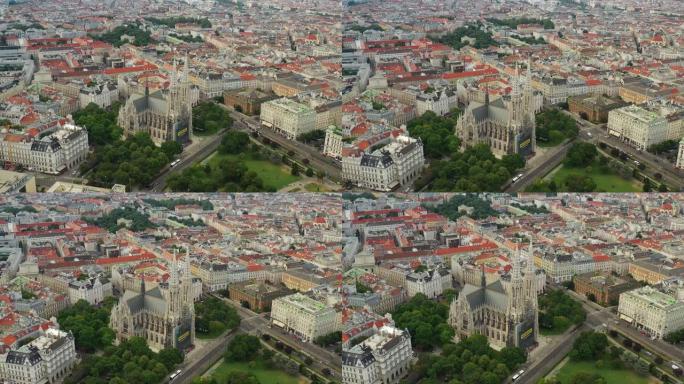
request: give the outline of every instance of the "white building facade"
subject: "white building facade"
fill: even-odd
[[[649,286],[645,286],[631,291],[625,292],[620,295],[618,310],[618,317],[647,332],[652,336],[661,339],[668,334],[684,328],[684,303],[671,295],[661,292]]]
[[[300,337],[304,341],[311,342],[318,337],[327,335],[340,330],[340,320],[337,312],[332,308],[301,293],[295,293],[295,294],[278,298],[273,300],[271,308],[271,319],[273,324]]]
[[[667,139],[668,129],[668,123],[666,119],[658,114],[635,105],[632,105],[610,111],[608,117],[608,132],[634,147],[641,150],[646,150],[652,145],[657,144]]]
[[[89,304],[94,305],[101,303],[105,298],[113,295],[112,284],[108,279],[94,277],[81,281],[77,280],[69,283],[68,288],[69,297],[71,304],[75,304],[78,300],[86,300]]]
[[[41,336],[29,343],[17,349],[12,350],[0,356],[0,378],[3,382],[21,384],[43,384],[60,382],[64,377],[68,375],[72,368],[77,362],[74,338],[72,334],[57,329],[49,328]]]
[[[299,135],[313,131],[316,127],[316,114],[315,110],[306,105],[287,98],[281,98],[266,102],[261,105],[260,118],[262,124],[282,134],[291,140],[296,139]]]
[[[342,384],[397,384],[409,371],[413,355],[410,336],[408,332],[385,324],[369,338],[347,350],[343,351],[342,360]]]
[[[442,294],[445,289],[451,288],[452,284],[452,275],[446,270],[433,269],[435,270],[409,273],[406,277],[406,288],[409,297],[412,297],[419,293],[423,294],[429,298],[434,298]]]
[[[66,124],[53,133],[39,139],[33,139],[27,136],[17,139],[17,135],[10,135],[0,136],[0,161],[23,166],[30,170],[52,174],[58,174],[66,169],[74,168],[82,161],[86,159],[88,151],[88,135],[85,128],[69,124]]]
[[[360,187],[380,191],[389,191],[411,183],[422,173],[425,161],[423,151],[423,145],[421,141],[407,136],[399,136],[387,145],[371,153],[363,153],[342,157],[342,178]]]

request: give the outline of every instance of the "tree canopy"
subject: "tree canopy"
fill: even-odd
[[[232,330],[238,327],[240,323],[240,318],[235,309],[220,299],[211,296],[195,304],[195,308],[196,318],[195,323],[196,333],[199,335],[206,335],[217,336],[226,330]]]
[[[257,358],[262,347],[261,343],[258,337],[247,334],[238,334],[231,341],[227,347],[224,357],[227,362],[232,362],[239,361],[237,362],[251,361]]]
[[[120,103],[114,102],[108,110],[104,109],[93,103],[88,104],[85,108],[80,109],[73,114],[73,118],[76,125],[85,127],[88,133],[88,140],[90,145],[99,146],[115,143],[121,137],[123,130],[116,124]]]
[[[448,218],[454,221],[463,216],[468,216],[477,220],[494,216],[495,217],[499,217],[499,212],[492,208],[490,201],[482,198],[476,194],[466,193],[462,193],[458,194],[454,194],[449,200],[434,207],[426,207],[430,210]],[[460,206],[464,206],[473,208],[473,212],[469,214],[464,210],[459,210]]]
[[[579,302],[575,301],[571,297],[561,290],[552,290],[539,297],[539,326],[541,330],[545,330],[554,333],[560,333],[564,331],[573,324],[579,325],[586,319],[586,313]]]
[[[108,230],[109,232],[114,233],[125,225],[117,223],[120,219],[131,220],[130,229],[137,232],[139,231],[143,231],[148,228],[154,228],[156,225],[149,220],[149,216],[132,207],[124,207],[122,208],[117,208],[108,213],[101,216],[95,219],[86,218],[86,221]]]
[[[99,148],[89,160],[87,164],[83,164],[81,171],[84,172],[92,168],[87,177],[95,183],[102,185],[111,185],[115,183],[131,186],[145,186],[152,182],[164,167],[170,162],[170,158],[161,148],[156,146],[147,133],[141,132],[124,140],[119,140]]]
[[[109,327],[109,320],[111,309],[117,300],[109,296],[100,307],[96,307],[83,300],[77,301],[74,305],[59,312],[57,318],[61,328],[66,331],[71,331],[74,335],[76,347],[80,350],[87,352],[93,352],[111,345],[115,337],[115,333]]]
[[[447,324],[448,312],[449,309],[447,305],[429,299],[424,295],[420,293],[412,297],[409,301],[398,306],[393,314],[393,318],[397,326],[402,329],[408,329],[412,337],[412,345],[424,350],[429,350],[434,347],[438,347],[451,341],[454,335],[454,329]]]
[[[167,374],[184,359],[182,355],[178,350],[163,350],[156,354],[150,350],[143,338],[137,337],[132,337],[119,345],[106,347],[101,355],[92,354],[86,357],[81,362],[65,380],[65,384],[87,383],[108,384],[124,384],[128,383],[155,384],[162,382]]]
[[[585,167],[591,165],[598,156],[598,151],[595,145],[591,143],[583,142],[579,142],[573,144],[568,151],[565,160],[565,164],[570,167]]]
[[[420,138],[423,144],[424,153],[427,158],[438,159],[449,157],[458,151],[460,143],[454,133],[454,129],[456,122],[456,116],[452,117],[445,117],[439,116],[431,111],[427,111],[422,115],[408,122],[407,128],[411,137]]]
[[[242,153],[248,149],[248,145],[250,141],[248,134],[244,132],[234,131],[228,131],[222,139],[220,145],[218,149],[219,153],[228,154],[237,154]]]
[[[524,351],[518,348],[505,347],[500,351],[496,351],[490,347],[486,337],[482,335],[474,335],[456,344],[444,344],[441,355],[437,356],[424,354],[414,369],[421,374],[422,378],[420,382],[424,384],[442,382],[472,384],[501,384],[513,370],[526,361],[526,357]]]
[[[95,36],[91,36],[94,38],[109,43],[118,48],[128,42],[128,40],[121,40],[122,36],[132,36],[135,40],[130,43],[136,46],[145,46],[155,42],[149,31],[143,29],[140,23],[136,21],[136,23],[121,25],[108,32]]]
[[[457,50],[458,50],[470,44],[467,40],[463,40],[464,36],[475,39],[475,43],[471,45],[475,48],[481,49],[499,45],[497,41],[492,38],[492,34],[482,29],[481,25],[477,24],[472,24],[457,28],[453,31],[438,37],[433,37],[432,39],[444,44],[448,45]]]
[[[429,191],[442,192],[463,192],[500,191],[505,184],[511,179],[513,172],[525,165],[524,159],[519,154],[505,155],[501,160],[495,157],[488,145],[484,144],[478,144],[463,151],[454,153],[449,160],[433,161],[428,170],[427,178],[432,177],[433,181],[428,187]]]
[[[605,350],[608,346],[608,341],[607,336],[603,333],[596,332],[590,331],[592,332],[582,332],[573,344],[573,348],[569,354],[571,359],[576,360],[595,361],[604,354]]]
[[[232,126],[232,119],[228,111],[214,102],[207,101],[199,104],[193,108],[193,132],[198,135],[210,135]]]
[[[579,130],[575,120],[558,109],[548,109],[536,115],[536,135],[538,143],[550,146],[559,144],[565,140],[577,137]]]

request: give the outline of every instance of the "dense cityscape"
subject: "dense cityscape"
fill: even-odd
[[[684,2],[680,0],[265,0],[0,0],[0,384],[684,384]]]
[[[245,2],[224,0],[62,1],[11,1],[0,5],[0,155],[3,190],[48,192],[89,191],[215,192],[446,191],[481,192],[602,192],[681,191],[684,187],[684,144],[682,3],[678,1],[481,1],[432,0],[406,4],[401,1],[291,1]]]

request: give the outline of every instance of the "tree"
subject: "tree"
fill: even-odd
[[[646,178],[644,178],[643,187],[643,192],[651,192],[652,190],[652,185],[650,179]]]
[[[261,344],[258,337],[246,334],[237,334],[229,344],[224,355],[225,362],[246,361],[250,361],[256,358],[261,348]]]
[[[308,177],[312,177],[314,176],[314,172],[313,169],[309,168],[307,168],[305,174]]]
[[[200,135],[209,135],[228,128],[232,126],[232,120],[228,111],[215,103],[210,101],[206,101],[199,104],[193,108],[193,133]]]
[[[407,328],[412,337],[412,343],[418,348],[425,350],[429,350],[435,346],[439,346],[450,341],[453,337],[454,331],[446,322],[448,315],[448,306],[428,299],[425,295],[419,293],[412,298],[407,302],[398,306],[392,316],[399,328]]]
[[[120,139],[123,131],[117,124],[118,109],[121,105],[117,102],[112,104],[109,110],[103,109],[96,104],[90,103],[84,108],[74,113],[73,116],[74,121],[77,125],[85,127],[88,132],[88,141],[90,145],[101,146],[111,144]]]
[[[183,355],[178,349],[174,348],[166,348],[161,350],[158,354],[157,359],[159,361],[166,367],[167,371],[169,371],[174,367],[179,364],[183,361]]]
[[[544,144],[548,146],[557,145],[567,139],[572,139],[578,136],[579,130],[574,119],[557,109],[550,109],[539,113],[536,117],[536,133],[537,139],[540,144]]]
[[[569,355],[572,360],[583,360],[590,361],[595,360],[603,354],[608,345],[608,341],[606,335],[602,333],[592,332],[583,332],[575,341],[572,349]]]
[[[238,154],[244,152],[247,148],[250,141],[248,134],[244,132],[234,131],[228,131],[222,139],[218,149],[219,153],[228,154]]]
[[[167,156],[170,159],[175,157],[175,155],[182,153],[183,148],[181,144],[175,141],[169,141],[162,143],[161,148],[161,149]]]
[[[408,122],[407,127],[410,136],[421,139],[426,157],[436,159],[448,157],[457,152],[460,145],[454,131],[456,123],[456,119],[459,113],[458,110],[454,117],[445,117],[439,116],[431,111],[427,111],[422,115]]]
[[[598,155],[598,151],[595,145],[591,143],[580,142],[578,143],[574,143],[572,147],[569,149],[565,159],[565,164],[570,167],[585,167],[591,165]]]
[[[597,185],[593,179],[589,176],[582,175],[578,174],[570,174],[563,180],[563,184],[567,192],[592,192],[596,190]]]
[[[291,175],[296,176],[298,176],[300,173],[300,168],[298,164],[297,163],[293,163],[291,167]]]
[[[202,301],[195,303],[195,312],[196,314],[195,327],[198,334],[212,335],[217,336],[227,329],[235,329],[240,323],[240,317],[235,309],[221,300],[212,296],[210,296]]]

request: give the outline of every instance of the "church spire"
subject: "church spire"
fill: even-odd
[[[516,251],[513,256],[512,262],[511,279],[512,282],[521,280],[521,275],[520,256],[521,252],[522,244],[519,244]]]
[[[176,286],[178,285],[178,268],[177,261],[176,250],[174,247],[173,254],[173,258],[171,263],[170,264],[170,272],[169,287]]]
[[[481,280],[480,284],[482,288],[486,287],[486,276],[484,266],[484,264],[482,264],[481,267]]]

